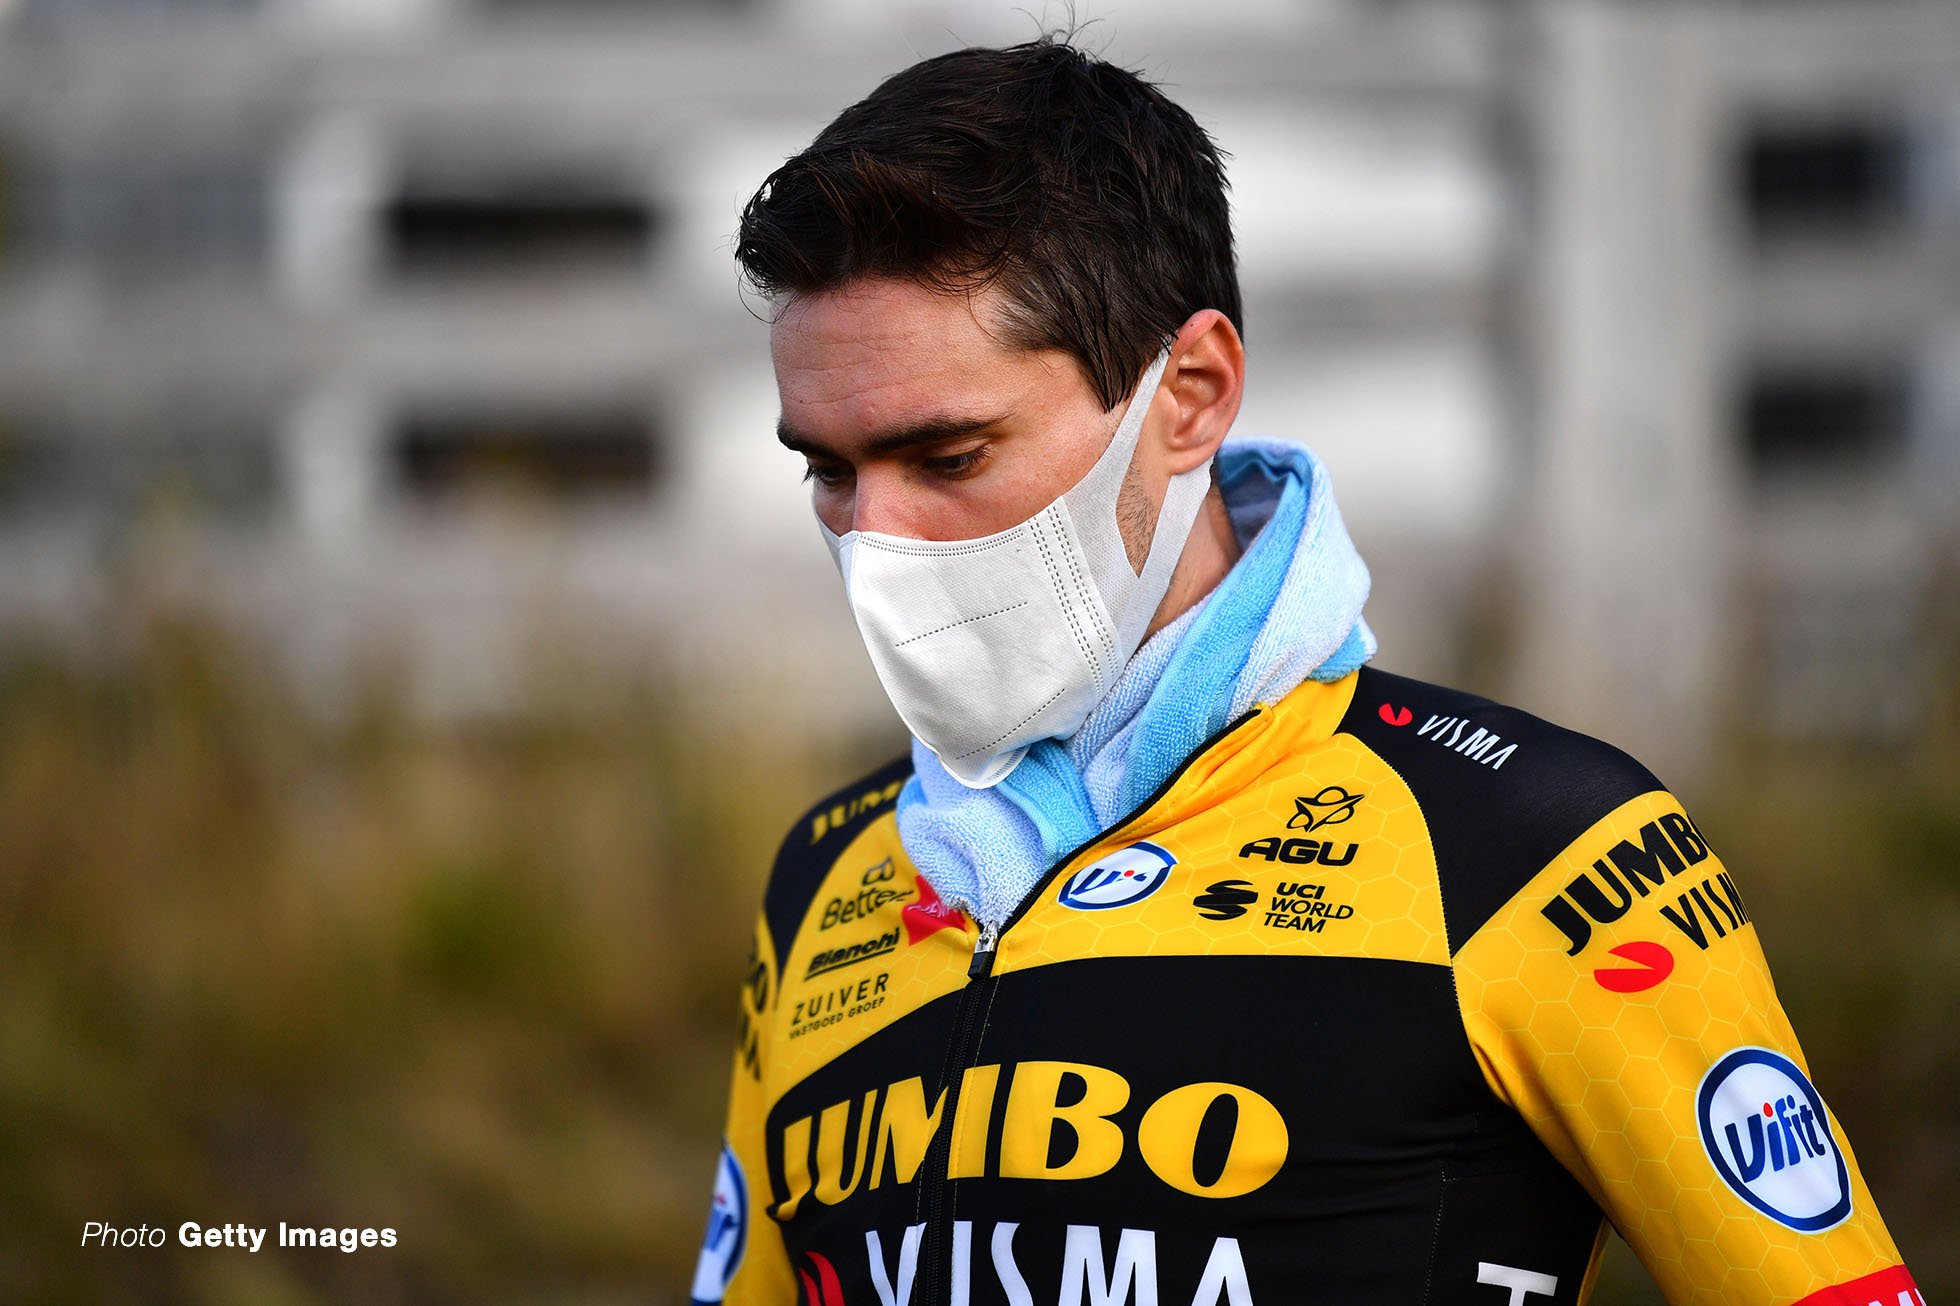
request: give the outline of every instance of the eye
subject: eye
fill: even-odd
[[[990,446],[980,445],[956,454],[927,458],[922,461],[922,466],[935,476],[944,479],[960,479],[974,474],[991,455]]]
[[[802,479],[806,483],[814,483],[827,488],[834,488],[842,484],[850,475],[850,469],[847,464],[818,462],[810,462],[806,466]]]

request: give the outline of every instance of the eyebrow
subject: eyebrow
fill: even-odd
[[[871,438],[863,446],[862,453],[872,456],[884,455],[905,448],[936,443],[971,435],[1002,422],[1004,415],[961,418],[935,418]],[[778,419],[777,438],[788,449],[809,456],[838,457],[832,449],[792,429],[785,419]]]

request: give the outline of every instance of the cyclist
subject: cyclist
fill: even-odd
[[[713,1216],[692,1290],[697,1302],[1249,1306],[1283,1301],[1568,1303],[1588,1295],[1609,1221],[1637,1251],[1670,1301],[1923,1305],[1777,1002],[1742,894],[1701,831],[1654,776],[1618,750],[1489,701],[1372,670],[1366,571],[1342,525],[1324,466],[1301,444],[1228,437],[1244,385],[1241,315],[1220,153],[1187,113],[1146,82],[1055,40],[932,58],[890,78],[769,178],[743,212],[737,259],[776,305],[771,334],[784,444],[805,457],[818,521],[876,671],[915,740],[909,756],[821,801],[785,838],[758,920]]]

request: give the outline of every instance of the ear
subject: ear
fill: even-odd
[[[1229,319],[1216,309],[1203,309],[1189,318],[1176,335],[1142,434],[1153,440],[1164,456],[1164,465],[1173,476],[1198,467],[1216,452],[1234,422],[1243,396],[1244,354],[1241,338]]]

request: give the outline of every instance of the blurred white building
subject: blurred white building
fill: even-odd
[[[474,710],[514,702],[539,660],[660,655],[698,679],[705,701],[740,691],[794,699],[820,729],[885,719],[788,455],[776,447],[765,329],[741,295],[729,251],[739,205],[772,168],[884,75],[929,52],[1032,35],[1023,9],[975,0],[694,0],[0,0],[0,628],[95,636],[133,593],[185,593],[274,643],[309,682],[328,691],[377,655],[400,659],[433,709]],[[1231,151],[1252,370],[1242,427],[1310,441],[1326,460],[1377,584],[1371,610],[1391,669],[1482,684],[1534,709],[1620,740],[1662,768],[1692,769],[1721,731],[1908,733],[1936,692],[1938,612],[1960,522],[1960,13],[1951,3],[1648,4],[1625,0],[1107,2],[1083,39],[1166,84]]]

